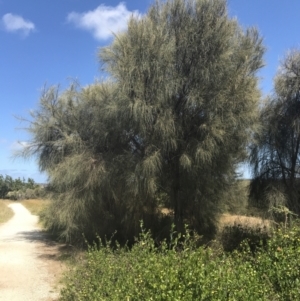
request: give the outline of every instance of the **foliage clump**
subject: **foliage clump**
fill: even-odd
[[[239,248],[241,243],[245,240],[247,240],[251,251],[254,252],[258,249],[257,248],[263,246],[261,245],[266,245],[266,241],[270,238],[271,232],[270,234],[270,229],[266,226],[262,227],[258,226],[244,225],[240,223],[235,223],[232,225],[228,225],[223,228],[218,236],[219,239],[224,251],[231,251],[235,250]]]
[[[256,142],[252,145],[251,154],[251,162],[253,167],[254,177],[251,183],[251,196],[250,201],[256,206],[267,209],[280,206],[285,206],[293,212],[299,215],[300,211],[300,181],[299,183],[300,152],[300,50],[296,49],[289,52],[284,59],[274,80],[274,93],[268,97],[260,113],[260,118],[262,122],[262,128],[256,135]]]
[[[42,197],[44,194],[44,189],[40,185],[35,183],[35,182],[32,178],[28,178],[26,182],[25,178],[22,179],[18,178],[14,179],[10,176],[6,175],[7,176],[0,175],[0,198],[5,199],[17,200],[24,199],[29,199]]]
[[[300,265],[299,261],[300,243],[300,230],[299,226],[286,229],[278,229],[262,248],[258,247],[253,254],[247,241],[242,242],[239,250],[231,253],[217,252],[209,248],[197,247],[195,239],[188,234],[179,238],[173,233],[169,242],[163,241],[159,247],[155,247],[155,243],[149,232],[143,231],[136,243],[131,249],[118,247],[113,249],[109,244],[91,247],[87,253],[85,258],[71,273],[66,280],[66,285],[61,294],[61,301],[82,300],[90,301],[103,300],[154,300],[178,300],[182,301],[207,300],[247,300],[251,301],[264,300],[300,300]]]

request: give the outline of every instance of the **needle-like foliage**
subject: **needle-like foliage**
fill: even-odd
[[[104,224],[121,229],[138,229],[140,219],[155,213],[161,195],[173,214],[177,230],[182,231],[185,221],[204,234],[213,233],[215,217],[223,196],[227,195],[236,177],[236,167],[246,156],[246,148],[257,120],[258,101],[260,96],[256,72],[262,65],[263,48],[261,39],[255,29],[242,30],[237,21],[228,17],[225,0],[169,0],[164,2],[157,1],[150,8],[147,14],[141,17],[133,16],[129,21],[127,31],[116,35],[112,44],[100,50],[99,55],[103,69],[111,75],[111,82],[96,84],[81,90],[71,88],[62,94],[57,94],[56,90],[47,90],[41,99],[40,108],[35,112],[30,130],[34,137],[27,149],[30,155],[36,154],[41,168],[47,171],[56,197],[50,216],[51,221],[68,236],[80,233],[87,229],[91,231],[104,231]]]
[[[256,143],[252,146],[251,161],[253,166],[254,176],[251,186],[251,194],[255,202],[266,207],[270,206],[283,205],[288,206],[289,209],[299,214],[300,212],[300,191],[299,187],[300,165],[300,50],[294,50],[289,52],[283,61],[277,74],[274,80],[274,91],[273,95],[269,96],[260,113],[262,124],[262,129],[256,136]],[[270,198],[270,193],[277,189],[276,197]]]
[[[22,151],[21,155],[25,157],[36,156],[41,170],[46,172],[49,176],[49,188],[52,201],[50,206],[44,216],[44,220],[46,227],[60,233],[62,237],[69,241],[78,241],[83,239],[82,232],[87,239],[92,238],[97,234],[101,236],[111,235],[117,230],[116,238],[120,240],[130,238],[139,230],[139,222],[142,218],[147,224],[155,222],[156,205],[154,203],[155,199],[135,192],[134,184],[131,179],[136,162],[134,150],[128,133],[118,117],[119,92],[115,83],[108,82],[104,83],[98,83],[82,89],[77,85],[72,85],[61,94],[56,86],[45,90],[41,97],[39,108],[32,112],[32,121],[28,130],[32,135],[32,139]]]
[[[126,32],[117,36],[111,45],[100,50],[100,58],[106,71],[112,75],[120,91],[119,118],[131,134],[131,141],[138,160],[134,174],[134,183],[142,184],[137,187],[138,194],[142,191],[152,195],[161,190],[166,192],[170,200],[170,206],[174,211],[175,223],[180,227],[185,219],[198,228],[211,228],[216,211],[223,194],[229,187],[235,177],[236,164],[244,158],[246,145],[250,136],[250,132],[257,118],[257,103],[259,95],[256,72],[262,65],[263,48],[260,37],[255,29],[247,29],[245,33],[235,20],[228,17],[226,9],[226,1],[188,0],[190,1],[174,0],[163,2],[156,1],[144,18],[131,18]]]

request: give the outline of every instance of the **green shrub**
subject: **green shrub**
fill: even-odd
[[[18,190],[10,191],[6,194],[5,198],[12,200],[16,200],[33,199],[44,198],[46,195],[45,189],[37,186],[38,187],[32,188],[25,188]]]
[[[36,198],[35,191],[36,190],[28,188],[25,190],[24,197],[26,199],[32,199]]]
[[[271,284],[273,290],[280,298],[277,300],[284,300],[289,301],[296,300],[300,300],[300,263],[299,259],[300,255],[300,226],[295,226],[287,230],[281,228],[276,231],[272,239],[268,241],[266,250],[262,250],[257,254],[256,261],[257,270],[261,277],[265,277],[267,281]]]
[[[6,196],[7,199],[14,200],[14,201],[22,199],[22,193],[19,191],[11,191],[7,193]]]
[[[47,194],[47,192],[46,188],[45,188],[41,186],[36,186],[38,187],[34,188],[34,194],[36,198],[46,198]]]
[[[300,264],[299,260],[300,250],[300,229],[296,227],[286,232],[279,230],[275,232],[271,239],[267,241],[265,248],[258,248],[254,255],[247,241],[243,242],[239,250],[229,253],[216,254],[211,248],[196,247],[195,240],[187,234],[184,238],[179,238],[172,234],[169,244],[165,241],[157,248],[149,232],[143,231],[133,248],[111,248],[110,244],[90,247],[84,260],[71,273],[66,281],[66,285],[61,294],[61,300],[65,301],[76,300],[131,300],[168,300],[172,301],[181,300],[239,300],[243,301],[274,300],[300,300]]]
[[[251,252],[255,252],[257,248],[262,246],[266,244],[267,239],[270,238],[270,230],[266,226],[262,227],[256,226],[254,227],[250,225],[245,225],[237,223],[225,226],[222,230],[219,236],[220,241],[225,252],[226,251],[232,251],[239,248],[241,243],[246,240],[249,245]]]

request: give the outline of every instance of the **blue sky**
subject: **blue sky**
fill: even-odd
[[[38,0],[0,0],[0,102],[1,106],[0,125],[0,174],[7,174],[16,177],[34,178],[38,182],[46,182],[47,175],[39,173],[37,163],[33,160],[25,161],[21,159],[12,160],[12,153],[22,145],[29,138],[26,132],[20,129],[26,127],[26,123],[22,123],[13,116],[29,117],[29,111],[37,107],[41,91],[44,85],[60,84],[62,88],[66,87],[71,79],[77,79],[82,85],[86,85],[101,77],[97,55],[97,49],[111,42],[111,33],[126,29],[127,18],[133,13],[138,14],[144,14],[152,1],[148,0],[144,1],[132,0],[125,1],[63,0],[44,1]],[[288,49],[295,47],[300,47],[300,0],[228,0],[229,11],[231,16],[235,16],[244,27],[256,26],[264,38],[264,43],[267,49],[265,60],[266,65],[260,73],[262,90],[265,95],[272,90],[272,79],[278,67],[280,61]]]

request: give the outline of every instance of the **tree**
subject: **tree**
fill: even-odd
[[[7,180],[7,176],[5,179],[3,175],[0,175],[0,198],[3,199],[4,199],[6,195],[10,190],[9,184]]]
[[[111,81],[92,85],[79,91],[72,87],[61,95],[53,88],[45,92],[41,99],[41,106],[33,115],[33,122],[29,130],[34,135],[30,145],[22,154],[38,156],[41,169],[49,172],[50,182],[58,198],[56,209],[51,214],[58,228],[66,229],[67,233],[82,231],[88,225],[92,227],[101,224],[100,218],[118,221],[122,231],[131,224],[138,229],[140,217],[144,219],[148,212],[156,212],[158,195],[164,193],[167,197],[170,208],[174,210],[174,221],[179,231],[183,230],[183,224],[187,222],[204,233],[214,228],[214,219],[222,197],[230,189],[236,177],[236,166],[246,157],[246,147],[257,120],[257,108],[260,95],[257,85],[256,71],[262,66],[262,57],[264,50],[261,39],[255,29],[242,30],[235,19],[228,18],[225,0],[170,0],[153,4],[145,16],[131,18],[126,32],[116,35],[112,44],[100,50],[99,56],[104,70],[111,75]]]
[[[116,81],[122,97],[119,104],[119,118],[125,124],[138,160],[135,171],[134,178],[137,183],[143,182],[139,187],[141,193],[145,191],[150,195],[162,188],[169,195],[171,205],[174,210],[176,225],[182,224],[185,217],[195,218],[199,223],[211,225],[211,220],[221,195],[227,190],[235,175],[236,165],[245,157],[245,150],[249,137],[249,131],[255,122],[257,105],[259,95],[255,73],[262,65],[263,46],[255,29],[248,29],[245,34],[234,20],[230,19],[227,14],[225,1],[185,1],[175,0],[163,3],[157,2],[150,9],[147,15],[143,19],[132,18],[129,23],[127,32],[116,37],[111,45],[100,50],[100,58],[105,68]]]
[[[281,205],[285,205],[291,210],[298,214],[300,213],[300,189],[299,185],[300,167],[300,50],[294,50],[289,52],[281,64],[281,66],[274,80],[274,94],[268,97],[265,104],[262,108],[260,114],[262,122],[262,130],[256,134],[256,143],[252,146],[251,155],[251,161],[254,173],[254,178],[251,185],[251,194],[254,202],[265,207]]]
[[[38,185],[35,183],[34,179],[30,178],[28,178],[27,182],[25,186],[25,187],[29,189],[33,189],[37,188]]]
[[[128,232],[132,233],[132,228],[138,228],[139,219],[144,219],[139,208],[144,205],[126,191],[125,173],[133,163],[128,157],[130,150],[128,139],[120,123],[115,116],[114,112],[115,102],[118,96],[114,83],[108,82],[104,83],[98,83],[82,89],[76,84],[72,84],[64,93],[59,93],[59,88],[53,87],[46,89],[41,96],[39,108],[31,114],[33,120],[27,130],[32,134],[32,139],[26,148],[22,150],[21,156],[36,156],[41,170],[47,172],[49,176],[49,185],[46,189],[51,191],[51,197],[53,201],[45,217],[46,226],[61,233],[62,237],[69,241],[82,240],[82,232],[88,239],[97,233],[102,236],[111,234],[118,230],[117,238],[126,237]]]

